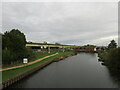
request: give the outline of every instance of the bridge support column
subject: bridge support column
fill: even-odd
[[[65,50],[63,46],[63,48],[63,53]]]
[[[50,53],[50,47],[48,45],[48,53]]]

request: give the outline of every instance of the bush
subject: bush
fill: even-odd
[[[108,62],[107,62],[109,67],[113,70],[120,71],[120,48],[115,48],[117,49],[112,49],[109,51],[108,58]]]
[[[119,72],[120,74],[120,47],[118,48],[114,48],[103,52],[99,52],[98,55],[100,59],[100,61],[103,61],[105,65],[107,65],[108,66],[110,70],[117,72]]]

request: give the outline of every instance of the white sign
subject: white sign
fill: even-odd
[[[23,61],[23,63],[28,63],[28,59],[26,58],[24,58]]]

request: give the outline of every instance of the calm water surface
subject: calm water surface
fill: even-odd
[[[38,71],[26,78],[16,83],[9,87],[10,88],[115,88],[120,86],[117,82],[114,81],[109,72],[106,66],[101,65],[101,64],[98,60],[97,54],[89,53],[80,53],[80,54],[73,56],[67,58],[61,61],[57,62],[55,62],[49,65],[41,70]]]

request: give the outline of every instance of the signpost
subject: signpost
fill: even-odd
[[[23,62],[26,66],[28,62],[28,58],[23,58]]]

